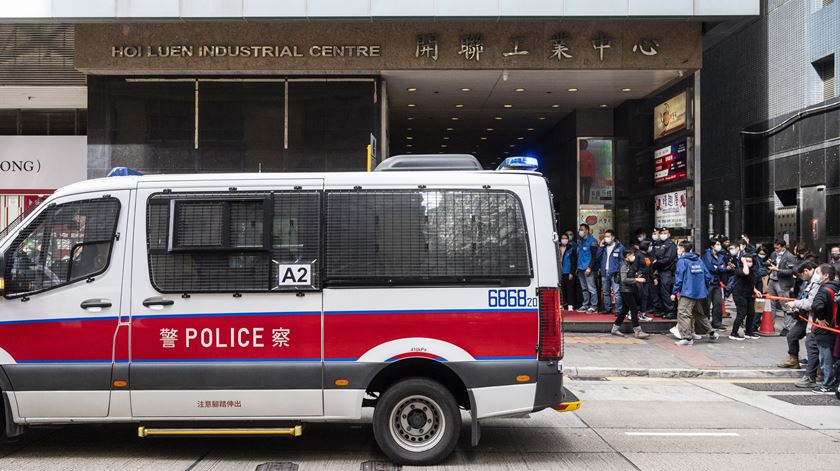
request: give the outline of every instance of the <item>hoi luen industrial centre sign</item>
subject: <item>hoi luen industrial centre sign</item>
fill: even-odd
[[[662,21],[613,21],[593,22],[527,21],[505,22],[470,21],[438,23],[423,22],[223,23],[150,23],[116,24],[82,23],[75,26],[76,53],[75,67],[87,73],[175,73],[208,71],[273,72],[288,70],[372,71],[386,69],[588,69],[694,70],[700,68],[702,56],[701,23]]]

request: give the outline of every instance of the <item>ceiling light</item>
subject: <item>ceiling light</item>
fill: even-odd
[[[543,117],[540,117],[537,119],[541,120],[545,120],[547,118]]]
[[[406,119],[410,121],[415,119],[413,118],[415,117],[409,117]]]
[[[517,137],[517,140],[523,140],[526,138],[522,137]]]
[[[479,138],[481,139],[479,140],[487,140],[487,137],[483,136]]]
[[[515,91],[518,92],[524,92],[525,90],[525,88],[516,88]]]
[[[516,145],[512,144],[508,146],[511,148],[516,147],[514,146]]]
[[[496,116],[498,117],[495,117],[495,120],[501,120],[504,118],[500,117]]]
[[[406,129],[409,131],[412,131],[414,129],[410,127]]]
[[[410,87],[406,89],[408,90],[406,91],[411,92],[415,92],[417,89],[418,88]]]
[[[456,104],[455,107],[457,108],[461,108],[465,105],[461,104]]]
[[[448,147],[447,146],[446,144],[443,144],[439,147],[444,148]]]
[[[413,147],[413,144],[406,144],[406,147]]]
[[[622,88],[622,90],[620,91],[625,92],[630,92],[631,90],[631,88]]]
[[[528,130],[526,131],[533,131],[536,129],[531,127],[526,129]]]
[[[458,117],[452,117],[451,120],[456,121],[460,120],[459,119]]]
[[[570,88],[569,87],[568,92],[577,92],[580,90],[577,88]]]
[[[511,108],[514,106],[511,104],[504,104],[503,107],[506,108]]]
[[[490,127],[486,128],[486,130],[491,132],[494,131],[494,128],[488,128]]]
[[[452,131],[455,129],[451,127],[447,127],[446,130],[448,131]]]
[[[413,137],[411,136],[406,136],[406,139],[409,140],[413,140]]]
[[[606,104],[600,104],[599,107],[602,108],[606,108],[609,106]]]
[[[447,136],[444,136],[443,138],[444,140],[448,140],[451,138]]]
[[[560,105],[558,104],[552,104],[551,107],[554,108],[559,108]]]
[[[413,104],[409,104],[406,106],[410,107],[414,107],[417,105]]]
[[[461,88],[462,93],[463,92],[467,92],[471,91],[471,88]]]

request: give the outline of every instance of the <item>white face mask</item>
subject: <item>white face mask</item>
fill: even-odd
[[[585,236],[585,231],[582,230],[578,232],[579,237],[584,238]]]
[[[715,245],[714,247],[714,251],[717,252],[721,252],[722,250],[722,246],[720,245]]]
[[[605,237],[604,240],[605,244],[610,245],[612,242],[612,238],[610,237]]]
[[[628,263],[632,263],[631,264],[635,262],[635,257],[630,257],[627,259]]]
[[[663,234],[661,235],[660,236],[660,240],[663,241],[667,241],[669,237],[667,234]]]
[[[736,249],[730,249],[729,252],[732,256],[736,256],[738,254],[738,250]]]
[[[569,240],[565,238],[561,239],[561,245],[568,245]]]
[[[645,237],[644,235],[641,235],[637,237],[637,240],[640,242],[644,241]]]
[[[822,280],[822,274],[815,270],[811,278],[811,282],[814,283],[820,283]]]

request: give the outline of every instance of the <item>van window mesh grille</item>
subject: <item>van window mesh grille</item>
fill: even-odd
[[[162,293],[231,292],[256,292],[319,289],[318,267],[320,256],[320,192],[287,192],[185,193],[156,194],[150,198],[147,210],[147,237],[150,273],[153,286]],[[310,286],[279,286],[278,265],[296,263],[311,265],[312,282]],[[172,207],[177,208],[172,238],[180,242],[169,251],[170,213]],[[264,247],[267,227],[271,247]],[[266,204],[273,205],[266,212]]]
[[[522,207],[515,195],[506,191],[435,190],[346,191],[328,192],[326,202],[325,276],[328,282],[429,282],[453,280],[475,281],[528,277],[532,274]]]
[[[104,272],[109,263],[121,204],[114,198],[100,198],[93,200],[83,200],[48,207],[24,229],[10,247],[5,276],[7,296],[31,294],[71,283]]]

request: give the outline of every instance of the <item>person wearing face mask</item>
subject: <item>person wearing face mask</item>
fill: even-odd
[[[677,345],[686,346],[693,345],[695,334],[695,326],[699,325],[709,336],[709,341],[718,341],[719,335],[703,312],[702,304],[708,301],[708,287],[712,277],[705,265],[695,253],[693,243],[686,241],[682,241],[678,248],[679,259],[676,265],[676,275],[670,298],[674,302],[679,296],[678,307],[678,327],[681,339],[676,342]]]
[[[659,276],[658,290],[659,298],[663,311],[660,316],[667,319],[677,319],[674,302],[671,300],[671,296],[674,284],[674,278],[677,261],[677,247],[670,238],[670,231],[666,228],[661,228],[659,232],[660,244],[654,249],[653,260],[653,267]]]
[[[576,245],[573,238],[569,234],[569,230],[560,237],[560,255],[562,271],[562,275],[561,286],[564,300],[567,305],[572,306],[576,306],[575,277],[575,271],[574,267],[576,262]]]
[[[723,247],[720,241],[713,239],[711,247],[706,250],[703,256],[703,261],[712,277],[709,286],[708,302],[704,304],[704,311],[709,311],[709,305],[712,306],[710,315],[712,327],[718,330],[724,329],[722,318],[723,300],[721,285],[727,273],[727,262]]]
[[[654,277],[652,267],[652,260],[650,256],[652,241],[648,240],[644,240],[639,245],[639,249],[636,253],[636,271],[641,277],[645,278],[646,282],[639,285],[641,320],[646,321],[652,320],[646,315],[652,312],[655,305],[653,301],[652,294],[653,283]]]
[[[795,256],[788,251],[786,241],[780,239],[775,242],[774,247],[774,251],[769,260],[769,273],[768,294],[772,296],[781,297],[792,297],[795,281],[794,274],[795,268],[798,263]],[[784,316],[784,321],[783,328],[780,335],[786,337],[795,320],[792,313],[784,308],[782,303],[774,301],[771,304],[771,309],[775,317]]]
[[[829,262],[830,264],[835,265],[839,263],[840,263],[840,246],[834,246],[830,248]]]
[[[840,291],[840,283],[836,279],[836,272],[833,266],[829,264],[819,265],[819,270],[821,275],[820,288],[812,303],[813,323],[812,329],[819,353],[819,364],[823,374],[823,382],[815,386],[814,392],[821,394],[834,394],[835,390],[834,365],[834,358],[833,351],[835,344],[835,333],[822,327],[837,329],[837,309],[835,297]]]
[[[619,263],[619,268],[616,277],[620,286],[619,291],[619,295],[623,301],[620,308],[617,308],[616,319],[610,333],[617,336],[624,337],[624,334],[619,331],[629,312],[631,319],[635,338],[646,339],[651,336],[644,332],[639,324],[639,315],[638,317],[640,299],[638,287],[646,283],[646,279],[638,274],[634,269],[637,266],[636,261],[636,251],[632,248],[627,249]]]
[[[641,228],[640,228],[636,230],[635,235],[635,240],[633,245],[639,245],[643,242],[650,239],[647,238],[647,234],[645,230]]]
[[[786,303],[787,309],[795,313],[797,319],[787,335],[788,351],[788,360],[776,365],[781,368],[798,368],[800,364],[799,357],[800,348],[799,341],[810,332],[808,322],[799,318],[799,316],[805,317],[809,316],[813,300],[820,288],[821,274],[815,263],[805,261],[797,266],[797,274],[804,283],[797,300]],[[818,364],[818,351],[814,343],[810,348],[806,339],[806,351],[808,362],[805,375],[800,382],[806,383],[803,387],[816,387],[815,381]]]
[[[591,234],[591,230],[589,225],[584,223],[579,226],[577,249],[577,276],[580,281],[582,296],[582,304],[580,310],[592,313],[596,312],[598,304],[598,297],[595,277],[598,242]]]
[[[615,300],[616,313],[621,312],[622,302],[619,289],[619,284],[615,275],[617,274],[621,265],[621,261],[624,257],[625,249],[621,242],[616,240],[614,231],[610,229],[606,231],[597,251],[596,255],[601,276],[601,286],[603,294],[604,313],[611,313],[611,293]]]
[[[759,339],[755,332],[755,303],[752,295],[760,296],[761,292],[756,288],[760,282],[754,262],[753,257],[745,253],[739,253],[738,265],[735,274],[731,278],[727,290],[731,291],[736,307],[736,315],[729,338],[733,340],[742,341],[746,338],[751,339]],[[746,334],[740,335],[740,329],[743,324]]]

